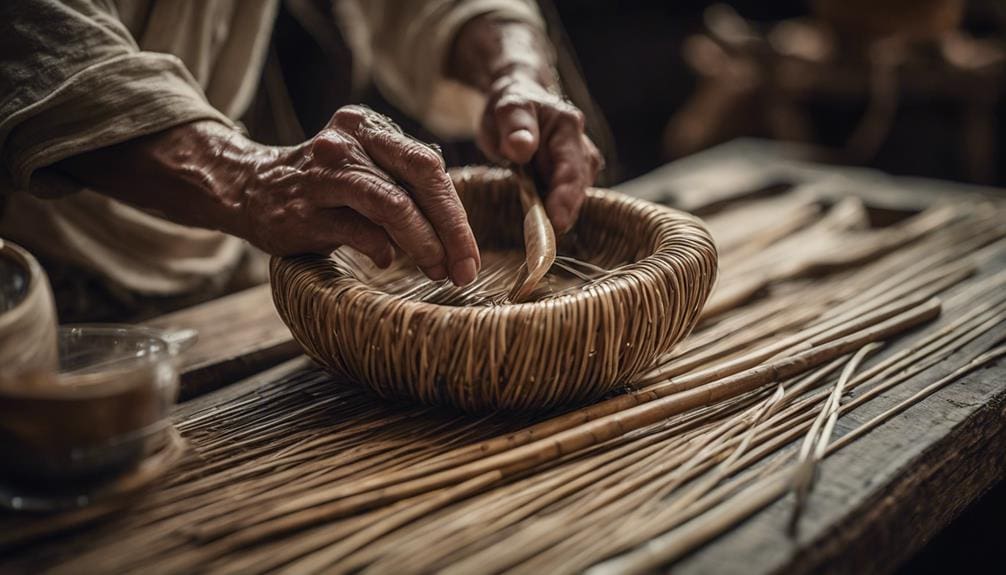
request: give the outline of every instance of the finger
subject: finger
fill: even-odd
[[[481,265],[477,244],[468,222],[467,215],[439,154],[423,144],[403,134],[385,130],[373,130],[363,127],[357,132],[357,138],[367,153],[379,167],[410,190],[411,196],[442,242],[451,279],[458,286],[470,284],[476,278]]]
[[[337,110],[327,125],[328,128],[340,128],[349,132],[354,132],[364,124],[393,131],[401,132],[401,128],[386,116],[377,112],[366,106],[360,105],[348,105]]]
[[[358,168],[327,174],[311,197],[323,207],[348,207],[383,229],[392,239],[429,278],[436,280],[444,279],[447,275],[445,264],[445,252],[440,239],[427,219],[405,189],[393,183],[387,175],[374,168],[369,171]]]
[[[502,156],[509,161],[519,164],[524,164],[530,161],[538,148],[540,135],[538,117],[536,107],[531,102],[518,98],[504,97],[495,104],[493,112],[498,140],[498,148]]]
[[[555,228],[561,233],[569,230],[575,222],[585,197],[586,188],[591,182],[588,177],[592,162],[581,142],[581,134],[574,124],[567,123],[557,127],[547,142],[548,159],[551,169],[549,173],[549,192],[545,202],[546,210]]]
[[[589,169],[587,181],[588,186],[594,185],[598,175],[605,167],[604,157],[596,146],[588,136],[582,134],[581,140],[589,161]]]
[[[327,255],[340,246],[347,245],[369,257],[380,268],[387,268],[394,259],[395,254],[392,241],[385,230],[348,207],[321,211],[322,224],[327,231],[317,235],[321,243],[315,252]]]

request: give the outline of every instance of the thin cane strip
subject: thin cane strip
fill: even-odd
[[[854,409],[892,387],[929,368],[936,364],[937,360],[932,360],[905,372],[900,375],[889,380],[881,382],[858,397],[852,400],[842,408]],[[985,333],[990,329],[1003,323],[1005,319],[1001,316],[986,321],[964,338],[957,338],[951,343],[955,344],[942,355],[945,357],[956,351],[971,341]]]
[[[915,375],[948,357],[962,346],[987,332],[995,324],[988,321],[988,314],[995,314],[997,310],[985,310],[986,314],[974,314],[967,322],[956,322],[930,337],[924,339],[904,351],[889,358],[848,381],[847,386],[852,389],[880,381],[880,385],[873,386],[864,394],[841,406],[840,411],[844,413],[863,404],[868,400]],[[799,423],[800,419],[794,418],[799,413],[806,414],[802,419],[810,420],[810,414],[807,410],[826,396],[823,392],[816,395],[809,396],[777,416],[780,421]],[[884,379],[892,375],[893,379]]]
[[[576,491],[582,486],[598,487],[596,482],[600,480],[618,483],[618,478],[611,475],[612,466],[633,461],[648,468],[655,457],[660,457],[659,452],[641,459],[637,453],[628,452],[627,459],[617,459],[593,471],[581,470],[582,464],[571,468],[573,474],[567,478],[563,474],[540,484],[540,488],[547,488],[538,496],[490,524],[479,521],[478,525],[484,529],[497,529],[494,525],[504,526],[511,524],[562,497]],[[429,531],[417,528],[421,535],[415,539],[422,547],[429,548],[428,539]],[[658,443],[651,443],[649,451],[662,448]],[[472,533],[470,528],[457,535],[463,537]],[[485,509],[485,502],[472,502],[481,509]],[[375,564],[373,568],[374,572],[382,572],[380,564]],[[456,544],[455,535],[451,535],[451,544]],[[442,519],[433,523],[433,525],[443,524]],[[409,554],[409,562],[413,561],[415,557]],[[456,525],[457,519],[447,522]],[[534,479],[528,481],[540,481]]]
[[[494,548],[483,549],[482,553],[502,563],[510,564],[519,561],[519,557],[525,557],[533,554],[533,550],[539,548],[543,550],[552,548],[552,543],[565,542],[560,545],[569,545],[573,539],[566,537],[560,539],[555,537],[556,530],[564,521],[569,525],[616,525],[620,514],[615,510],[616,515],[610,516],[605,512],[598,516],[588,519],[584,517],[572,518],[557,517],[554,521],[538,524],[535,531],[525,536],[525,532],[521,532],[522,540],[501,542]],[[755,424],[782,395],[778,392],[753,410],[742,416],[742,420],[755,419]],[[647,506],[623,498],[617,500],[628,508],[643,508]],[[748,433],[735,450],[735,455],[743,451],[752,436]],[[581,534],[581,538],[595,533],[599,542],[606,538],[594,529]],[[704,488],[697,485],[692,487],[691,497],[697,497]],[[465,563],[458,566],[459,572],[463,572]],[[473,562],[482,561],[483,554],[478,559],[473,558]],[[675,470],[676,476],[681,468]],[[578,505],[575,510],[582,511]]]
[[[839,402],[845,392],[846,386],[860,364],[868,354],[878,348],[879,344],[873,343],[865,346],[856,353],[844,368],[841,375],[822,407],[819,415],[813,422],[800,447],[794,472],[794,489],[796,500],[790,526],[791,531],[795,531],[798,519],[813,485],[817,462],[822,458],[824,450],[831,438],[832,432],[839,413]]]
[[[916,393],[868,421],[829,445],[825,453],[829,455],[854,441],[878,426],[955,381],[974,370],[978,369],[1006,356],[1006,346],[1000,346],[975,358],[965,365]]]
[[[724,529],[748,517],[776,500],[785,493],[790,484],[789,470],[783,470],[760,480],[735,496],[727,503],[712,508],[697,520],[666,536],[656,539],[633,553],[596,566],[587,571],[590,575],[627,574],[645,573],[678,559],[688,551],[716,536]]]
[[[597,557],[607,558],[632,549],[638,545],[641,540],[646,541],[641,537],[652,538],[667,532],[729,500],[746,488],[777,471],[786,460],[786,457],[777,457],[762,466],[751,469],[747,469],[734,478],[713,490],[686,508],[670,517],[662,517],[647,525],[643,531],[626,536],[615,537],[601,543],[602,547],[598,548],[598,553],[593,556],[584,556],[576,566],[578,572],[596,572],[588,569],[597,563]]]
[[[886,314],[891,315],[914,305],[917,301],[927,299],[959,281],[971,273],[971,267],[967,266],[947,276],[941,271],[941,277],[946,277],[933,289],[922,291],[922,287],[931,283],[929,279],[911,284],[915,292],[908,298],[892,299],[891,303],[874,301],[817,324],[810,328],[776,342],[766,347],[725,364],[717,365],[715,369],[709,368],[676,383],[677,388],[686,388],[690,385],[689,381],[701,381],[711,374],[724,373],[749,367],[767,358],[787,350],[793,351],[810,342],[825,341],[830,337],[841,334],[868,320],[863,317],[882,317]],[[664,379],[659,372],[638,381],[638,385],[652,385]]]

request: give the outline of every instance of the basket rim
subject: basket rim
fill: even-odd
[[[679,275],[673,266],[651,266],[659,256],[672,254],[678,257],[689,257],[700,263],[702,258],[699,250],[683,242],[673,240],[673,236],[681,233],[669,229],[658,231],[658,249],[638,260],[621,266],[617,275],[601,279],[575,292],[535,301],[489,306],[456,306],[413,300],[385,292],[339,270],[329,256],[310,254],[273,259],[271,268],[280,260],[300,268],[327,264],[324,272],[316,268],[308,271],[316,280],[308,283],[305,289],[313,295],[320,295],[338,287],[347,296],[351,293],[353,297],[352,308],[373,308],[387,302],[396,302],[396,313],[423,314],[442,314],[447,312],[468,315],[506,316],[513,315],[520,317],[523,313],[546,308],[564,308],[598,296],[602,292],[635,292],[634,282],[618,281],[621,276],[648,268],[652,274],[669,279]],[[690,228],[706,240],[715,252],[715,245],[708,230],[700,219],[685,212],[630,196],[617,191],[598,188],[588,188],[586,201],[613,201],[625,205],[643,221],[666,220],[667,224],[690,224]],[[273,281],[273,291],[282,288]],[[348,287],[343,282],[351,282]]]

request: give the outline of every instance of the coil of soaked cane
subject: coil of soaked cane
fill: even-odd
[[[545,409],[599,398],[644,371],[692,330],[715,281],[717,257],[713,241],[700,221],[689,215],[609,191],[590,189],[576,226],[558,241],[558,261],[528,303],[510,304],[504,300],[523,258],[520,200],[516,182],[508,170],[470,167],[451,173],[482,252],[483,265],[478,282],[465,289],[430,281],[402,260],[388,270],[378,270],[361,255],[341,247],[329,258],[311,255],[271,260],[272,291],[277,310],[307,354],[337,375],[367,385],[382,397],[453,406],[472,412]]]

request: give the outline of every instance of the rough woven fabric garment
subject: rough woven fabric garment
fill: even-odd
[[[237,128],[233,121],[249,104],[268,42],[278,0],[144,1],[24,0],[0,5],[0,22],[6,22],[0,35],[0,81],[5,95],[0,103],[0,194],[7,196],[0,225],[0,235],[20,243],[51,265],[78,268],[107,280],[113,293],[163,297],[202,292],[212,296],[226,286],[247,248],[241,240],[220,233],[179,226],[68,182],[46,167],[67,157],[196,120],[213,120]]]

